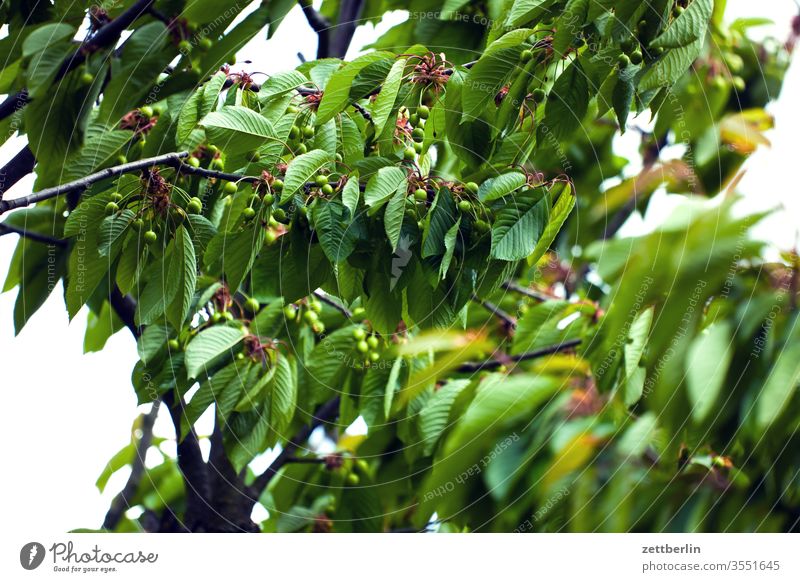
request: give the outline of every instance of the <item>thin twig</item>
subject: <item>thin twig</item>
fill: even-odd
[[[498,306],[490,302],[473,295],[472,299],[483,306],[487,310],[502,321],[507,328],[511,329],[515,329],[517,325],[516,319]]]
[[[160,406],[160,401],[155,401],[149,413],[143,417],[140,429],[141,435],[136,447],[135,457],[132,462],[130,475],[125,485],[118,495],[113,499],[102,525],[103,529],[110,530],[115,529],[125,511],[130,508],[130,502],[138,490],[141,479],[144,474],[146,454],[152,442],[153,428]]]
[[[343,314],[347,318],[349,319],[353,317],[353,313],[343,305],[335,300],[325,293],[319,290],[315,290],[313,294],[321,301],[329,305]]]
[[[523,287],[511,281],[507,281],[501,284],[501,288],[505,290],[518,293],[543,302],[554,299],[550,296],[527,287]]]
[[[55,246],[62,248],[67,247],[67,241],[63,239],[59,239],[24,229],[19,228],[8,224],[0,223],[0,236],[7,234],[15,234],[33,241]]]
[[[497,368],[508,363],[517,363],[536,359],[571,349],[577,346],[581,343],[581,339],[574,339],[558,344],[512,356],[506,356],[502,358],[493,359],[482,362],[466,363],[457,368],[457,372],[468,373]]]

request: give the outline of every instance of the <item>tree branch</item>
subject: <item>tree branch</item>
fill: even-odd
[[[0,171],[0,202],[3,199],[5,192],[13,186],[23,177],[33,171],[35,163],[34,154],[26,144]]]
[[[188,156],[189,152],[178,152],[131,162],[108,168],[74,181],[39,191],[26,196],[10,200],[0,200],[0,214],[16,208],[27,206],[31,204],[72,192],[81,191],[97,182],[157,165],[168,165],[174,167],[182,167],[180,159]]]
[[[327,304],[342,313],[345,317],[349,319],[353,317],[353,313],[343,305],[335,300],[322,291],[318,290],[312,293],[321,301]]]
[[[517,324],[516,318],[512,316],[496,305],[488,301],[481,299],[475,295],[473,295],[472,299],[483,306],[487,310],[502,321],[507,328],[512,330],[516,328]]]
[[[311,0],[299,0],[299,4],[310,26],[316,33],[318,37],[318,43],[317,58],[320,59],[332,56],[330,52],[330,34],[331,26],[327,19],[314,9],[313,5]]]
[[[0,223],[0,236],[7,234],[16,234],[27,239],[45,244],[52,245],[62,248],[67,247],[67,241],[63,239],[59,239],[24,229],[18,228],[11,225]]]
[[[285,446],[279,455],[265,471],[255,479],[250,489],[250,495],[254,504],[256,502],[271,480],[278,471],[293,458],[295,453],[302,444],[306,442],[313,431],[319,426],[334,419],[338,413],[340,398],[337,396],[319,407],[314,415],[311,423],[299,430]]]
[[[358,25],[358,20],[361,14],[363,6],[363,0],[342,0],[339,15],[339,19],[335,29],[333,38],[330,42],[329,56],[339,58],[344,58],[347,53],[355,31]]]
[[[149,413],[143,416],[141,427],[141,436],[136,447],[136,454],[131,466],[131,473],[124,487],[113,500],[102,524],[102,528],[108,530],[115,529],[124,513],[130,506],[130,500],[135,496],[145,469],[145,462],[146,454],[152,442],[152,431],[160,406],[160,401],[155,401]]]
[[[457,372],[468,373],[497,368],[508,363],[517,363],[536,359],[571,349],[582,343],[580,339],[575,339],[551,346],[546,347],[516,355],[503,358],[493,359],[482,362],[470,363],[466,363],[457,368]]]
[[[57,83],[69,72],[85,62],[87,54],[94,52],[96,49],[110,46],[116,43],[123,31],[148,10],[155,0],[138,0],[134,5],[104,26],[79,46],[74,53],[63,62],[54,78],[53,83]],[[25,106],[30,100],[26,88],[8,97],[0,106],[0,120],[4,119]]]
[[[543,302],[553,299],[553,297],[548,296],[548,295],[534,290],[527,287],[523,287],[511,281],[507,281],[501,284],[501,288],[508,291],[518,293]]]

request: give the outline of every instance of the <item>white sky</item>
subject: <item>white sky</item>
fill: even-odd
[[[102,353],[82,355],[85,309],[69,326],[60,286],[15,339],[13,332],[13,308],[17,290],[0,295],[0,348],[5,412],[0,428],[0,445],[5,467],[1,496],[6,528],[39,536],[80,527],[98,528],[111,499],[128,477],[123,470],[111,480],[104,496],[99,494],[93,484],[109,458],[130,439],[130,426],[136,414],[136,402],[129,375],[137,358],[133,339],[124,331],[111,338]],[[795,244],[800,211],[793,165],[797,164],[796,138],[800,133],[800,115],[794,110],[800,102],[800,75],[796,66],[791,68],[781,100],[771,107],[778,127],[769,135],[774,147],[757,152],[747,163],[748,172],[739,189],[753,208],[767,208],[784,205],[788,210],[771,219],[760,232],[785,249]],[[313,59],[316,38],[299,10],[294,8],[271,41],[254,40],[240,52],[238,61],[253,60],[250,70],[269,73],[296,67],[298,49]],[[766,16],[777,23],[773,30],[782,39],[798,6],[791,0],[772,0],[755,4],[747,0],[728,0],[729,17]],[[0,276],[4,277],[17,237],[10,235],[0,237]],[[21,141],[12,140],[0,148],[0,163],[4,164],[20,147]],[[365,26],[357,32],[353,46],[361,46],[379,34]],[[23,180],[6,195],[10,198],[30,192],[31,180]],[[156,427],[156,434],[172,436],[171,424],[163,413]],[[392,21],[402,21],[402,14],[392,14]]]

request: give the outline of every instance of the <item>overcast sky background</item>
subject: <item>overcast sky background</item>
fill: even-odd
[[[86,316],[85,309],[69,325],[60,284],[18,337],[13,336],[13,312],[16,290],[0,295],[0,349],[4,415],[0,428],[0,441],[6,469],[2,496],[7,528],[38,535],[62,532],[79,527],[98,528],[111,500],[127,479],[127,471],[119,471],[101,496],[93,485],[108,459],[129,441],[131,424],[137,413],[135,396],[130,383],[130,373],[137,358],[134,340],[124,330],[111,338],[102,353],[82,355]],[[769,134],[773,148],[759,150],[746,164],[747,172],[738,190],[746,196],[748,209],[784,207],[758,229],[758,234],[784,249],[796,246],[800,213],[795,170],[800,122],[796,109],[800,100],[800,74],[793,64],[780,100],[771,107],[778,127]],[[252,60],[249,70],[271,73],[292,68],[298,64],[297,51],[302,51],[310,60],[315,53],[316,37],[298,8],[293,9],[272,40],[256,39],[239,52],[238,61]],[[755,3],[748,0],[728,0],[728,18],[759,16],[771,18],[776,25],[760,29],[760,34],[772,34],[782,39],[787,36],[791,17],[799,10],[793,0],[773,0]],[[404,21],[403,12],[394,12],[376,30],[369,26],[358,28],[350,56],[395,23]],[[12,235],[0,237],[0,278],[4,276],[18,238]],[[670,204],[669,199],[655,199],[652,216],[628,224],[629,232],[653,223]],[[0,163],[5,164],[24,142],[14,138],[0,148]],[[26,178],[7,193],[9,198],[30,193],[32,180]],[[166,414],[160,415],[156,433],[170,438],[174,433]]]

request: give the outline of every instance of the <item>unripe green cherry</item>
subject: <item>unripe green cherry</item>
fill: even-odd
[[[423,149],[423,143],[421,142],[416,142],[412,145],[414,150],[417,154],[421,154]]]
[[[154,114],[153,108],[147,105],[145,105],[139,109],[139,111],[143,116],[147,118],[151,118]]]
[[[87,71],[81,74],[80,79],[80,83],[85,86],[87,86],[91,85],[94,81],[94,76],[90,73]]]
[[[274,197],[273,195],[269,193],[265,193],[262,199],[265,204],[267,205],[271,205],[274,201]]]
[[[265,232],[265,242],[268,244],[272,244],[277,240],[277,236],[275,232],[274,231],[270,229]]]
[[[346,480],[349,485],[356,486],[360,483],[360,479],[358,475],[354,473],[349,473],[346,478]]]
[[[356,344],[356,348],[358,352],[366,354],[368,351],[369,353],[369,347],[368,343],[364,340],[361,340]]]
[[[233,194],[237,192],[238,188],[238,186],[236,182],[226,182],[223,188],[223,191],[227,194]]]
[[[746,87],[746,82],[742,77],[737,75],[732,77],[732,83],[734,88],[739,92],[744,91]]]
[[[631,59],[625,54],[620,54],[618,58],[617,63],[620,68],[624,68],[630,65],[631,63]]]
[[[353,315],[354,317],[358,317],[363,315],[367,312],[366,311],[363,307],[357,307],[353,309]]]
[[[424,139],[425,133],[424,129],[417,127],[412,131],[412,138],[416,141],[421,141]]]
[[[224,170],[224,163],[222,159],[218,157],[212,159],[211,165],[213,169],[220,171]]]
[[[519,60],[523,63],[529,62],[533,55],[532,51],[528,49],[524,49],[520,54]]]
[[[178,340],[176,339],[170,339],[168,342],[168,346],[170,351],[176,351],[180,350],[180,344]]]
[[[192,50],[192,45],[189,41],[185,40],[183,40],[179,42],[178,48],[180,52],[186,54],[190,54]]]
[[[197,168],[200,166],[200,161],[197,157],[193,156],[190,156],[187,160],[187,164],[192,167]]]
[[[377,352],[370,352],[369,355],[369,359],[373,362],[377,362],[380,358],[380,354]]]
[[[273,211],[273,215],[276,220],[280,222],[281,222],[285,221],[287,217],[286,213],[283,209],[279,208],[278,208]]]
[[[304,143],[300,143],[297,147],[297,152],[298,154],[302,154],[307,153],[308,149],[306,145]]]
[[[324,185],[328,184],[328,180],[327,176],[320,174],[319,174],[315,177],[314,181],[317,186],[324,186]]]
[[[417,110],[417,114],[419,115],[420,119],[426,119],[429,117],[430,111],[429,107],[425,105],[420,105]]]
[[[272,185],[273,191],[274,189],[277,193],[278,192],[282,191],[284,184],[282,180],[278,179],[277,179],[273,181]]]
[[[322,312],[323,307],[321,302],[314,300],[309,303],[309,305],[310,309],[318,314]]]
[[[332,195],[334,193],[334,189],[331,185],[326,183],[327,184],[323,185],[321,189],[322,193],[328,196]]]
[[[119,207],[116,203],[112,201],[113,202],[108,202],[106,206],[105,207],[105,211],[106,215],[112,215],[119,211]]]
[[[317,321],[318,321],[319,317],[317,313],[316,312],[311,310],[306,310],[303,315],[303,318],[307,323],[312,324]]]
[[[467,182],[465,185],[466,190],[472,194],[475,195],[477,194],[479,190],[479,186],[477,183],[473,182]]]
[[[472,205],[469,201],[465,200],[461,200],[460,202],[459,200],[458,206],[459,210],[463,212],[468,212],[472,209]]]
[[[197,197],[192,197],[187,205],[186,209],[188,213],[193,214],[200,214],[203,208],[202,201]]]
[[[414,198],[418,201],[426,201],[428,197],[427,191],[421,188],[414,190]]]
[[[117,160],[117,164],[122,165],[120,164],[125,164],[129,161],[128,160],[126,156],[121,154],[122,155],[118,155],[116,159]]]
[[[155,243],[158,239],[158,236],[156,232],[152,230],[147,230],[143,235],[143,239],[146,244],[151,244]]]
[[[123,199],[123,195],[121,193],[117,192],[113,192],[110,196],[110,200],[114,202],[119,202]]]
[[[630,62],[635,65],[638,65],[642,63],[643,59],[643,55],[641,51],[639,50],[634,50],[630,55]]]
[[[293,304],[289,304],[283,308],[283,312],[286,319],[291,320],[295,319],[297,314],[297,308]]]
[[[307,125],[302,128],[302,133],[303,137],[308,138],[312,137],[315,135],[315,131],[314,127],[310,125]]]
[[[420,118],[418,114],[415,113],[410,116],[408,120],[411,125],[413,126],[417,126],[419,122]]]
[[[352,334],[353,338],[360,341],[360,340],[364,340],[366,337],[366,333],[364,329],[360,327],[358,327],[353,330]]]
[[[200,48],[205,51],[206,51],[212,48],[214,44],[212,40],[206,37],[205,37],[201,39],[200,38],[199,44]]]
[[[300,129],[297,125],[292,125],[289,132],[289,138],[292,139],[296,139],[299,137],[300,133]]]
[[[144,221],[140,218],[136,218],[132,223],[133,228],[137,231],[141,231],[142,230],[144,226]]]
[[[255,313],[259,311],[260,305],[259,301],[252,297],[247,299],[244,306],[246,310],[251,313]]]
[[[537,103],[543,103],[546,98],[546,93],[542,88],[537,88],[533,90],[532,95],[533,100]]]
[[[242,212],[242,214],[243,218],[247,221],[252,220],[256,215],[256,210],[251,207],[246,207]]]
[[[261,156],[260,157],[260,153],[256,150],[247,153],[245,157],[250,162],[255,163],[259,161]]]
[[[415,159],[416,156],[416,152],[413,147],[408,147],[404,150],[403,155],[403,159],[407,161],[411,161]]]
[[[368,345],[371,349],[375,349],[379,346],[379,341],[377,337],[373,335],[370,335],[366,340]]]

